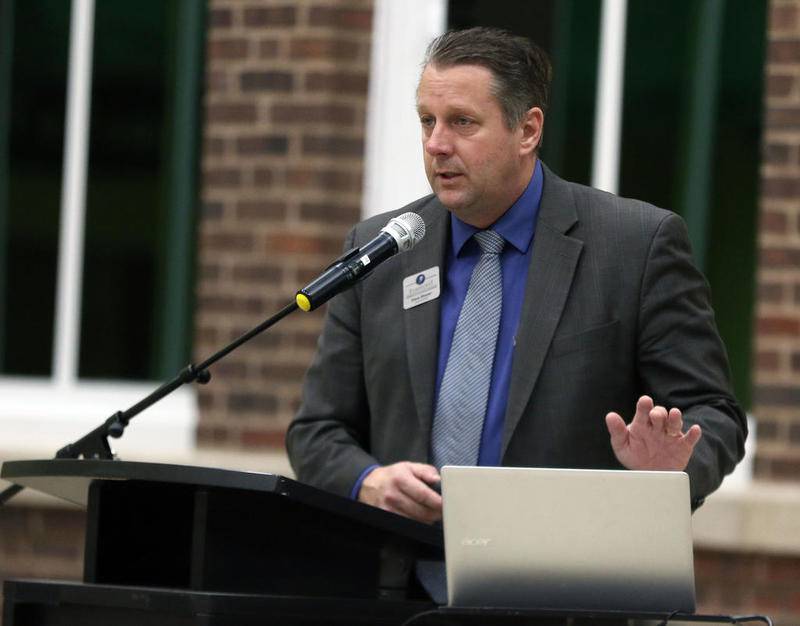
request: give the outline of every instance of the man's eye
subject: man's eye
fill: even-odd
[[[456,125],[461,126],[466,126],[470,125],[473,121],[469,118],[465,117],[458,117],[455,121]]]
[[[429,127],[433,126],[434,122],[434,119],[430,116],[422,116],[421,118],[420,116],[420,121],[421,125],[425,127]]]

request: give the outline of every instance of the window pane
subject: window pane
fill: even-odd
[[[646,200],[684,215],[689,223],[696,254],[710,281],[718,326],[729,352],[737,396],[746,407],[750,397],[749,376],[759,149],[766,2],[699,3],[693,0],[664,1],[630,0],[628,16],[620,194]],[[696,81],[704,53],[714,60],[709,80]],[[709,185],[694,194],[686,190],[707,174]],[[707,161],[694,160],[704,141],[710,144]],[[704,11],[715,6],[722,12],[712,22]],[[697,106],[708,106],[705,116],[696,114]]]
[[[166,246],[170,185],[176,184],[170,174],[172,112],[169,107],[174,88],[172,35],[177,15],[176,1],[146,0],[135,3],[101,2],[96,4],[94,64],[90,154],[79,376],[89,378],[155,379],[163,377],[159,351],[161,311],[163,264],[170,261]]]
[[[590,179],[593,132],[600,0],[540,0],[534,3],[528,0],[508,1],[499,3],[495,0],[450,0],[448,8],[449,28],[457,29],[478,26],[500,27],[533,40],[550,55],[554,72],[549,111],[546,116],[541,155],[543,160],[559,175],[574,181],[588,184]]]
[[[70,3],[62,0],[39,0],[35,2],[14,2],[3,9],[13,11],[12,56],[10,63],[0,63],[0,67],[10,69],[10,75],[0,75],[0,88],[5,89],[9,110],[7,125],[0,118],[0,131],[8,141],[7,174],[8,196],[0,195],[0,211],[4,212],[6,227],[0,247],[5,262],[0,264],[0,271],[4,271],[4,293],[0,293],[2,329],[0,333],[0,373],[19,375],[49,375],[51,371],[57,255],[62,167],[63,133],[66,89]]]

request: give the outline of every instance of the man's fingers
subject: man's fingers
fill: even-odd
[[[665,425],[668,415],[666,409],[662,406],[655,406],[649,413],[650,421],[654,429],[658,431],[665,429]]]
[[[645,395],[640,397],[638,401],[637,400],[636,411],[632,423],[638,424],[640,426],[649,426],[650,422],[650,413],[654,406],[653,399]]]
[[[387,466],[377,468],[368,474],[363,483],[359,496],[359,500],[388,511],[407,516],[417,520],[429,523],[441,518],[442,501],[441,496],[432,490],[425,481],[416,475],[419,474],[431,480],[438,479],[438,472],[431,466],[407,462],[402,462]]]
[[[623,418],[617,413],[611,412],[606,415],[606,424],[610,435],[612,447],[617,448],[625,444],[628,437],[628,430]]]
[[[669,409],[670,410],[664,426],[667,434],[675,436],[681,435],[683,423],[682,422],[682,415],[680,410],[676,408]]]
[[[408,464],[412,473],[418,478],[429,484],[439,482],[441,478],[439,473],[434,466],[428,464],[412,462]]]
[[[685,440],[690,446],[693,449],[698,442],[702,436],[702,430],[700,426],[695,424],[689,429],[685,435]]]
[[[404,481],[399,484],[399,488],[405,495],[416,503],[422,506],[436,511],[440,511],[442,507],[442,497],[431,488],[428,483],[420,480],[414,475],[408,480]]]

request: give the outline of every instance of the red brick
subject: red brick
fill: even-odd
[[[235,234],[222,232],[208,232],[201,235],[200,244],[204,250],[220,252],[240,251],[252,249],[254,243],[253,236],[248,233]]]
[[[786,480],[796,482],[799,475],[800,477],[800,458],[795,459],[785,458],[779,459],[772,459],[770,466],[770,477],[777,480]]]
[[[241,442],[243,446],[250,448],[279,449],[284,449],[285,445],[285,430],[265,430],[245,429],[241,435]]]
[[[227,72],[221,71],[208,71],[206,77],[206,82],[207,92],[212,93],[222,93],[228,91],[228,76]]]
[[[765,145],[763,159],[765,163],[772,165],[784,165],[790,163],[792,155],[792,147],[786,144],[776,143],[769,143]]]
[[[216,328],[212,328],[205,326],[199,326],[195,332],[195,340],[197,344],[210,344],[216,346],[220,343],[219,334]]]
[[[267,413],[273,412],[277,409],[278,403],[276,398],[271,394],[262,392],[248,391],[238,391],[231,393],[228,397],[228,407],[230,411],[244,413],[248,412]]]
[[[770,7],[769,28],[771,32],[796,32],[798,25],[798,16],[800,9],[797,5],[783,4],[772,2]]]
[[[273,233],[267,237],[267,249],[271,252],[275,253],[294,254],[323,254],[332,256],[341,252],[341,241],[338,239],[333,239],[316,236],[284,233]]]
[[[295,59],[347,60],[354,60],[358,57],[359,45],[357,42],[341,39],[336,39],[319,37],[315,38],[304,37],[292,40],[290,44],[290,56]]]
[[[787,268],[800,269],[800,248],[784,247],[769,247],[760,249],[759,257],[762,267],[779,268]]]
[[[235,38],[231,39],[213,39],[208,42],[208,56],[211,61],[218,60],[240,60],[246,58],[248,53],[248,40],[241,38]]]
[[[333,222],[345,224],[353,224],[359,219],[360,213],[360,209],[356,206],[339,205],[330,202],[314,203],[307,202],[301,204],[300,211],[300,219],[306,221],[312,221]]]
[[[788,224],[788,217],[786,212],[765,210],[761,212],[760,221],[760,228],[763,232],[776,233],[783,233],[786,231]]]
[[[757,333],[767,335],[775,335],[796,336],[800,335],[800,319],[793,317],[763,316],[758,318],[757,323]]]
[[[203,172],[203,182],[208,187],[235,187],[239,185],[241,181],[241,173],[238,169],[230,168],[210,168]]]
[[[795,63],[800,62],[800,40],[780,40],[770,42],[768,48],[768,61],[771,63]]]
[[[280,44],[277,40],[271,39],[266,39],[259,42],[259,57],[263,59],[273,59],[279,56],[280,50]]]
[[[246,8],[244,11],[244,25],[251,27],[274,26],[293,26],[296,22],[296,10],[294,6],[288,6]]]
[[[269,283],[279,284],[283,276],[283,270],[282,266],[261,261],[257,261],[244,264],[239,262],[233,269],[233,279],[237,282],[248,283],[252,284]]]
[[[778,423],[772,420],[763,419],[759,419],[757,426],[759,441],[765,441],[776,440],[779,436],[780,429]]]
[[[370,31],[372,23],[372,11],[368,10],[350,9],[337,7],[321,6],[316,6],[311,8],[309,16],[309,23],[313,26],[320,26],[335,27],[341,29],[350,29],[366,31]]]
[[[767,197],[780,198],[794,198],[800,196],[800,177],[783,176],[781,177],[766,177],[763,182],[762,191],[763,195]],[[800,108],[797,112],[800,113]]]
[[[278,363],[266,363],[260,369],[260,375],[262,379],[271,381],[292,382],[300,385],[307,369],[307,364],[297,365],[299,364]]]
[[[225,143],[224,139],[217,137],[210,137],[206,136],[203,142],[203,154],[206,156],[219,156],[225,153]]]
[[[238,153],[242,155],[255,155],[259,154],[280,155],[286,155],[288,148],[288,138],[284,135],[262,135],[264,136],[241,137],[237,139],[236,144]]]
[[[207,281],[212,282],[220,278],[221,272],[219,264],[214,262],[201,262],[197,267],[197,271],[200,278]]]
[[[780,357],[779,353],[773,350],[765,350],[763,351],[759,351],[756,356],[756,365],[759,370],[764,371],[775,371],[779,369]]]
[[[786,128],[790,129],[794,129],[800,126],[800,108],[794,108],[788,107],[784,108],[771,106],[767,108],[766,119],[766,126],[772,129]]]
[[[203,219],[214,220],[218,220],[222,217],[224,210],[223,204],[219,202],[205,202],[202,206],[202,213]]]
[[[252,314],[261,313],[264,309],[262,300],[254,297],[242,297],[211,295],[199,295],[198,300],[199,308],[206,312],[229,314],[237,313]]]
[[[800,405],[800,386],[761,385],[757,385],[754,390],[754,395],[756,399],[756,403],[760,405],[779,406],[795,406]]]
[[[782,284],[778,283],[758,283],[758,301],[763,303],[776,304],[781,303],[784,299],[784,288]]]
[[[782,98],[789,96],[794,88],[795,80],[791,75],[780,74],[776,75],[771,75],[767,77],[767,96]]]
[[[287,209],[286,203],[282,201],[264,200],[249,200],[237,202],[236,215],[238,219],[257,220],[268,220],[272,221],[277,220],[285,220]]]
[[[253,173],[254,179],[254,183],[259,186],[266,186],[271,185],[274,179],[274,175],[272,169],[260,168],[256,168]]]
[[[249,72],[243,72],[240,78],[240,84],[242,91],[254,91],[287,92],[292,91],[294,84],[294,77],[290,72],[276,71],[270,71],[258,72],[253,71]]]
[[[336,72],[311,72],[307,75],[306,82],[306,87],[309,91],[316,92],[329,92],[366,95],[368,87],[368,77],[366,73],[360,72],[349,72],[340,71]]]
[[[251,102],[240,102],[236,103],[217,103],[209,104],[206,109],[206,119],[208,123],[229,124],[250,124],[256,121],[257,111],[255,104]]]
[[[298,123],[324,123],[340,125],[352,125],[355,120],[355,110],[351,105],[329,104],[314,105],[292,104],[273,104],[271,111],[272,120],[277,123],[287,123],[291,124]]]
[[[789,439],[792,444],[800,444],[800,422],[796,422],[789,425]],[[800,575],[798,575],[796,580],[800,581]],[[799,570],[796,574],[800,574]]]
[[[231,436],[230,429],[226,426],[211,426],[201,424],[198,428],[197,434],[198,444],[202,445],[223,445],[231,441],[230,434]]]
[[[364,144],[362,138],[355,138],[335,136],[304,136],[302,139],[302,153],[307,156],[321,155],[336,156],[363,156],[364,152]]]
[[[289,337],[291,345],[296,348],[301,349],[306,349],[310,350],[316,348],[319,338],[319,332],[302,332],[298,331],[290,334]],[[305,282],[301,280],[300,282]]]
[[[287,173],[287,184],[293,188],[315,188],[323,190],[344,191],[350,191],[357,192],[361,190],[361,181],[359,176],[348,170],[327,170],[316,168],[290,168]]]
[[[209,11],[208,23],[211,28],[216,29],[231,27],[233,21],[232,17],[232,13],[231,9],[215,8]]]

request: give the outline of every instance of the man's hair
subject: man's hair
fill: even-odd
[[[552,68],[548,56],[541,48],[525,37],[517,36],[503,29],[484,27],[477,27],[464,30],[450,31],[434,39],[427,48],[423,67],[430,65],[444,68],[459,65],[476,65],[484,67],[491,71],[493,78],[492,91],[501,106],[507,126],[512,129],[519,125],[530,108],[537,107],[546,112],[552,75]]]

